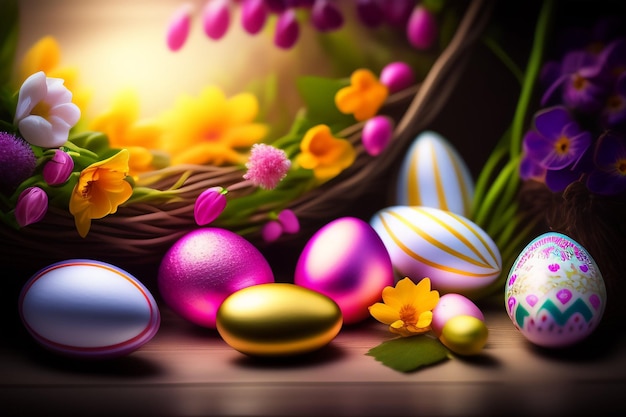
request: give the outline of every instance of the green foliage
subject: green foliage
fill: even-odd
[[[423,367],[433,365],[450,358],[450,354],[446,347],[438,340],[423,334],[422,336],[403,337],[389,340],[384,342],[368,351],[367,355],[374,357],[379,362],[397,371],[404,372],[411,372]]]
[[[2,0],[0,7],[0,86],[4,86],[8,84],[11,79],[14,60],[17,47],[18,35],[18,21],[19,9],[17,0]]]

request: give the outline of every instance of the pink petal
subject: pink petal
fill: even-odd
[[[293,234],[299,232],[300,228],[299,220],[293,211],[289,209],[286,209],[281,211],[278,215],[278,220],[282,226],[285,233]]]
[[[50,117],[57,117],[61,119],[71,127],[75,125],[80,120],[81,112],[79,108],[74,103],[68,102],[56,106],[50,110]]]
[[[47,88],[46,77],[43,71],[40,71],[28,77],[24,82],[20,88],[16,110],[15,120],[18,121],[29,115],[33,108],[47,96]]]
[[[278,221],[272,220],[264,225],[261,231],[262,237],[266,242],[272,242],[276,240],[281,236],[282,232],[282,226]]]
[[[295,12],[291,9],[287,9],[285,12],[281,13],[276,24],[274,40],[275,45],[284,49],[289,49],[295,44],[299,36],[299,25],[296,18]]]
[[[185,3],[176,10],[172,16],[168,25],[166,35],[166,44],[171,51],[177,51],[183,46],[187,39],[189,34],[191,23],[191,14],[193,10],[193,7],[191,3]]]
[[[416,49],[423,50],[429,49],[434,43],[437,37],[438,29],[436,18],[433,14],[422,5],[418,5],[414,9],[409,19],[407,26],[407,36],[409,41]]]
[[[48,198],[46,193],[40,187],[29,187],[22,192],[18,198],[14,213],[17,223],[22,227],[38,222],[44,218],[48,208]]]
[[[268,13],[264,0],[243,0],[241,7],[241,20],[242,26],[249,34],[256,34],[262,29],[266,22]]]
[[[30,115],[21,120],[18,125],[18,129],[25,140],[33,145],[48,148],[55,148],[61,146],[65,143],[65,139],[62,143],[57,144],[56,141],[52,142],[50,140],[53,134],[52,125],[49,121],[39,116],[34,115]]]

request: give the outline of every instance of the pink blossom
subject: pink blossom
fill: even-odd
[[[252,181],[252,183],[265,189],[274,189],[278,184],[286,175],[291,166],[291,162],[284,151],[266,144],[253,144],[250,156],[246,165],[247,171],[242,178]]]
[[[71,102],[72,94],[64,85],[64,79],[46,77],[45,72],[41,71],[28,77],[21,86],[18,97],[15,118],[15,122],[23,138],[33,145],[48,148],[57,148],[63,145],[68,139],[70,129],[79,121],[81,113],[79,108]]]
[[[28,187],[20,195],[16,204],[14,215],[19,226],[22,227],[38,222],[44,218],[48,208],[48,197],[44,190],[38,187]]]

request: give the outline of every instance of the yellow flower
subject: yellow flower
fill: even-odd
[[[183,96],[178,99],[171,111],[163,115],[164,134],[161,148],[171,156],[172,165],[185,163],[218,165],[229,164],[243,164],[247,159],[247,154],[239,152],[238,147],[247,150],[255,143],[259,142],[267,134],[267,125],[253,122],[258,113],[258,103],[256,97],[248,93],[237,94],[228,100],[219,88],[211,86],[203,89],[197,99],[189,96]]]
[[[361,121],[367,120],[377,114],[378,111],[388,96],[388,88],[380,82],[371,71],[364,69],[357,69],[351,76],[351,85],[343,88],[338,91],[335,96],[335,104],[340,111],[345,114],[353,114],[356,120]]]
[[[135,91],[129,89],[118,93],[114,99],[111,109],[95,118],[90,125],[90,129],[106,133],[112,148],[127,148],[130,154],[129,161],[129,174],[134,175],[144,172],[151,171],[156,168],[153,163],[153,155],[151,151],[159,148],[162,131],[158,124],[145,121],[138,121],[139,113],[139,99]]]
[[[113,156],[105,160],[97,162],[84,169],[80,174],[79,180],[72,193],[69,205],[70,213],[74,216],[76,227],[81,237],[85,237],[90,229],[92,219],[99,219],[116,212],[119,205],[128,200],[132,194],[132,186],[124,179],[127,177],[129,153],[124,149]]]
[[[350,142],[344,139],[335,138],[327,125],[318,125],[309,129],[305,134],[300,144],[301,153],[297,155],[296,162],[303,168],[313,170],[315,176],[319,181],[324,182],[337,175],[344,169],[351,165],[354,161],[356,157],[355,151]]]
[[[72,93],[72,102],[78,106],[83,113],[86,108],[91,96],[91,92],[86,89],[79,86],[77,68],[71,67],[60,67],[61,55],[60,47],[56,39],[51,36],[45,36],[38,41],[27,50],[21,62],[18,82],[21,84],[31,75],[43,70],[47,77],[56,78],[64,79],[64,84]]]
[[[377,303],[369,307],[370,314],[377,320],[388,325],[391,332],[405,337],[427,332],[431,329],[432,311],[439,301],[439,291],[431,291],[430,278],[424,278],[416,285],[407,277],[397,282],[395,287],[388,286],[384,288],[382,293],[383,303]]]

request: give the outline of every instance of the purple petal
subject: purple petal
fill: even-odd
[[[382,3],[384,15],[386,20],[388,24],[394,27],[400,27],[405,26],[413,8],[415,4],[415,0],[394,0],[392,1],[383,1]]]
[[[428,50],[434,43],[438,34],[438,26],[435,16],[422,5],[420,4],[413,9],[408,22],[406,31],[407,33],[407,37],[412,46],[419,50]]]
[[[561,135],[563,127],[568,124],[571,123],[572,119],[568,111],[563,106],[559,106],[542,110],[536,113],[534,120],[535,127],[540,134],[546,138],[556,140]]]
[[[610,170],[619,165],[619,161],[623,161],[626,160],[626,140],[624,136],[612,132],[608,132],[600,137],[597,142],[594,157],[594,163],[603,170]]]
[[[44,218],[48,208],[48,197],[44,190],[38,187],[28,187],[20,195],[16,204],[14,215],[18,224],[22,227],[38,222]]]
[[[581,173],[575,170],[567,169],[563,169],[559,170],[547,170],[545,177],[545,182],[549,189],[554,192],[560,192],[564,190],[567,186],[576,181],[580,179]]]
[[[615,195],[626,191],[626,172],[616,171],[608,172],[600,170],[594,170],[589,175],[587,181],[587,187],[591,192],[602,195]],[[622,163],[626,165],[626,159]]]
[[[382,24],[384,20],[385,16],[379,0],[357,0],[356,7],[357,15],[364,24],[369,27],[376,27]]]
[[[194,205],[194,218],[197,224],[201,226],[208,224],[215,220],[222,213],[226,206],[227,202],[225,191],[222,187],[212,187],[199,194]]]
[[[288,9],[279,15],[276,25],[274,40],[275,45],[284,49],[289,49],[295,44],[299,36],[299,25],[296,18],[295,12],[291,9]]]
[[[344,20],[340,10],[332,3],[328,0],[318,0],[314,3],[311,14],[313,26],[319,31],[323,32],[337,30],[344,24]]]
[[[540,166],[537,162],[526,156],[524,156],[521,161],[519,170],[521,179],[524,180],[534,179],[535,180],[543,180],[546,170]]]
[[[57,149],[51,159],[47,162],[45,164],[42,171],[44,181],[50,185],[59,185],[65,183],[71,174],[74,167],[74,161],[68,153]]]

